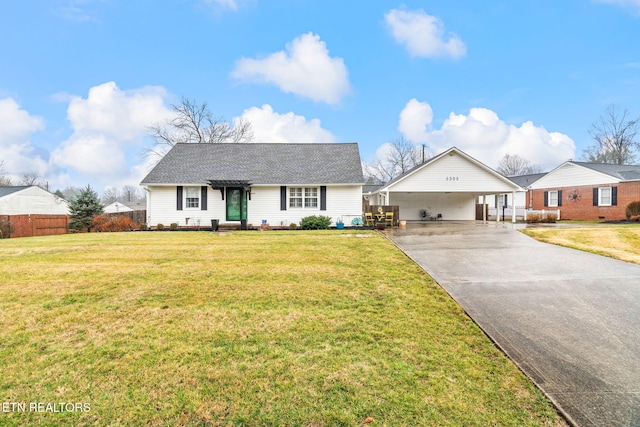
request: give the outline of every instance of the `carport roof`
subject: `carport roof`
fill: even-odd
[[[511,191],[522,192],[526,191],[521,186],[479,161],[455,147],[453,147],[440,154],[429,159],[423,163],[418,165],[397,177],[377,190],[380,192],[393,191],[392,188],[401,182],[406,180],[421,170],[429,167],[449,155],[453,155],[457,154],[471,163],[479,170],[492,176],[504,185],[503,191]],[[493,188],[485,194],[490,194],[497,193]],[[471,190],[468,192],[477,192],[480,194],[484,191]]]

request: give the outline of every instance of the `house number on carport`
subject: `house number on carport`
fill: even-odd
[[[447,176],[446,179],[446,181],[458,181],[459,179],[459,177],[455,176]]]

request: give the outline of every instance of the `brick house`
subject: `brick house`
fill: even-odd
[[[527,187],[526,205],[536,210],[546,209],[561,210],[561,219],[584,220],[616,220],[625,219],[625,209],[629,202],[640,200],[640,165],[621,165],[567,161]]]

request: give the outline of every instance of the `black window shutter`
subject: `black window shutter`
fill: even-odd
[[[286,210],[287,208],[287,191],[286,186],[281,186],[280,189],[280,210]]]
[[[557,195],[558,201],[557,206],[560,207],[562,206],[562,190],[558,190]]]
[[[597,206],[599,205],[598,198],[598,188],[593,188],[593,206]]]
[[[326,186],[321,186],[320,189],[320,210],[326,210],[326,190],[327,190]]]
[[[207,193],[208,187],[206,186],[201,186],[201,210],[205,211],[208,209],[207,202]]]
[[[179,210],[183,210],[183,186],[177,186],[177,190],[176,209]]]
[[[545,191],[544,194],[544,206],[547,207],[548,205],[548,191]]]
[[[611,192],[611,202],[612,206],[617,206],[617,187],[612,187]]]

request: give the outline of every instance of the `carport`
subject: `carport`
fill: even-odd
[[[365,194],[370,204],[387,205],[399,205],[400,220],[422,220],[421,212],[426,211],[429,217],[437,218],[439,213],[442,220],[476,220],[476,201],[481,195],[485,206],[487,195],[511,193],[515,200],[516,193],[527,191],[516,184],[457,148],[453,147],[448,150],[430,159],[399,176],[374,192]],[[483,209],[483,220],[486,220],[486,209]],[[514,209],[512,216],[512,222],[516,221]]]

